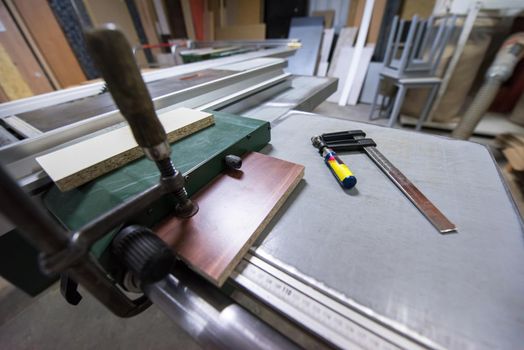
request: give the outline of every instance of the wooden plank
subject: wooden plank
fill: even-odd
[[[259,24],[263,22],[263,1],[259,0],[226,0],[225,3],[225,22],[224,26],[233,26],[246,25]]]
[[[180,0],[181,4],[185,26],[186,31],[188,39],[195,40],[196,40],[195,28],[194,26],[193,19],[191,11],[191,7],[189,1],[190,0]]]
[[[333,27],[333,23],[335,14],[335,10],[326,10],[322,11],[314,11],[311,16],[315,17],[317,16],[324,17],[324,28],[328,29]]]
[[[158,31],[161,36],[169,36],[172,34],[171,31],[170,24],[166,15],[167,10],[163,1],[164,0],[153,0],[153,5],[156,15],[157,20],[158,18],[157,27]],[[171,3],[176,3],[179,5],[175,0],[168,2]]]
[[[4,4],[8,9],[13,19],[16,23],[19,30],[25,39],[27,43],[41,67],[46,74],[48,78],[50,83],[54,89],[60,89],[61,86],[50,66],[47,63],[40,49],[36,43],[29,29],[26,25],[13,0],[4,0]]]
[[[368,0],[365,5],[360,27],[359,28],[358,34],[352,61],[346,76],[346,80],[344,85],[338,102],[339,106],[343,106],[349,103],[352,105],[356,104],[356,100],[348,100],[352,89],[357,89],[360,91],[363,80],[359,86],[356,85],[354,81],[359,69],[365,68],[367,72],[367,66],[362,68],[361,61],[369,27],[372,13],[375,2],[375,0]]]
[[[417,15],[422,18],[427,18],[433,14],[433,10],[435,7],[436,0],[403,0],[401,9],[399,15],[400,15],[400,19],[411,20],[413,16]]]
[[[215,32],[214,17],[213,12],[205,10],[203,18],[204,23],[203,27],[204,31],[204,41],[211,41],[215,40]]]
[[[316,72],[316,76],[326,76],[329,64],[329,54],[330,54],[333,41],[335,32],[335,28],[326,28],[323,32],[321,48],[320,53],[320,60]]]
[[[31,36],[46,62],[50,68],[62,88],[78,84],[85,81],[86,78],[71,48],[48,3],[46,0],[13,0],[14,4],[29,31]]]
[[[206,187],[192,197],[198,203],[200,210],[195,216],[189,219],[170,217],[153,229],[190,267],[216,285],[221,287],[234,268],[278,211],[303,177],[304,166],[256,153],[250,153],[244,157],[241,170],[229,170],[220,175]]]
[[[0,103],[8,102],[10,100],[9,98],[3,89],[0,83]]]
[[[357,104],[359,98],[364,84],[364,82],[374,50],[374,44],[370,44],[362,49],[362,53],[358,68],[355,76],[353,82],[353,87],[350,92],[348,99],[348,104],[353,105]]]
[[[341,29],[338,40],[337,40],[334,53],[331,60],[328,71],[328,76],[339,78],[338,88],[335,93],[328,97],[328,102],[338,102],[342,91],[353,56],[354,49],[352,47],[356,37],[358,29],[353,27],[346,27]]]
[[[129,127],[125,126],[94,137],[36,158],[37,161],[56,184],[60,190],[65,191],[75,188],[136,159],[142,156],[143,152],[138,146]],[[168,141],[171,143],[209,126],[215,122],[211,114],[186,108],[181,108],[158,115],[168,135]]]
[[[159,43],[159,36],[156,27],[156,23],[158,20],[156,16],[154,5],[151,1],[143,0],[136,0],[136,5],[138,9],[141,21],[147,38],[148,44],[154,45]],[[151,52],[155,55],[162,51],[159,49],[151,49]]]
[[[101,26],[107,23],[114,23],[124,34],[131,46],[139,45],[140,41],[136,32],[132,19],[130,15],[125,1],[90,0],[84,0],[84,4],[94,26]],[[136,54],[137,63],[141,66],[147,66],[147,61],[144,53],[142,50],[138,50]]]
[[[368,44],[372,43],[375,44],[378,40],[382,23],[387,2],[386,0],[376,0],[375,5],[373,9],[371,20],[366,43]]]
[[[164,37],[164,41],[171,39],[187,39],[188,37],[184,20],[184,16],[182,8],[181,0],[173,0],[169,1],[164,1],[166,12],[166,19],[169,24],[171,35],[168,37]]]
[[[0,43],[4,48],[13,64],[15,65],[19,73],[33,94],[41,94],[53,91],[53,88],[34,56],[18,29],[16,24],[11,17],[3,2],[0,2],[0,21],[1,25],[0,36]]]
[[[204,40],[204,20],[205,4],[205,0],[192,0],[190,3],[191,13],[195,34],[196,40]]]
[[[253,25],[232,26],[220,27],[215,27],[215,40],[260,40],[265,39],[266,28],[266,24],[257,24]]]
[[[32,96],[31,90],[21,75],[15,64],[13,63],[8,54],[0,42],[0,86],[2,90],[4,95],[10,100],[18,99],[20,98]]]
[[[215,27],[221,27],[226,26],[226,17],[224,0],[207,0],[207,7],[210,12],[212,12],[214,18],[213,21]]]
[[[524,171],[524,147],[513,147],[511,148],[507,148],[503,150],[503,153],[507,159],[512,168],[516,171]]]
[[[360,27],[361,22],[364,10],[364,8],[366,1],[364,0],[351,0],[350,2],[346,24],[346,27]]]

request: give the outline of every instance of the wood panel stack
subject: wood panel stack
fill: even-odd
[[[89,0],[84,0],[84,3],[92,22],[94,26],[98,27],[108,23],[114,23],[124,34],[126,38],[130,43],[133,46],[140,44],[140,41],[127,6],[124,1]],[[142,66],[146,66],[146,59],[143,51],[137,51],[136,58],[138,63]]]
[[[223,0],[208,0],[208,11],[213,12],[214,24],[214,40],[265,40],[266,26],[263,22],[263,0],[228,0],[227,2]]]
[[[146,0],[135,0],[135,1],[140,18],[141,24],[145,33],[148,45],[158,45],[160,42],[160,37],[157,28],[158,19],[156,16],[154,5],[152,1]],[[159,48],[150,50],[154,56],[158,54],[162,51]]]
[[[524,180],[524,134],[504,133],[506,134],[501,134],[496,137],[496,141],[497,145],[501,148],[504,155],[508,161],[508,165],[510,166],[512,171],[519,172]]]
[[[16,11],[19,16],[18,21],[19,27],[23,28],[28,32],[26,37],[32,40],[32,49],[37,55],[41,63],[45,64],[46,72],[57,88],[64,88],[82,83],[87,79],[72,50],[48,3],[46,0],[7,0],[14,5],[13,11]]]
[[[507,161],[507,164],[503,170],[503,173],[508,181],[508,184],[519,208],[523,216],[524,214],[524,134],[505,133],[497,136],[495,140],[496,145],[500,148]]]
[[[8,8],[0,1],[0,102],[4,102],[34,95],[53,91],[54,88],[44,71],[41,67],[37,59],[33,54],[30,47],[26,42],[23,34],[19,29]]]
[[[355,48],[355,43],[359,30],[361,30],[363,15],[366,1],[362,0],[355,0],[350,3],[346,25],[341,31],[338,40],[336,44],[334,54],[328,72],[328,76],[339,78],[338,90],[328,98],[328,101],[335,102],[340,102],[342,89],[346,84],[351,65],[354,58]],[[349,99],[349,104],[355,104],[359,97],[374,50],[375,44],[378,40],[387,2],[384,0],[375,0],[372,11],[368,29],[358,62],[357,74],[353,77],[352,82]]]

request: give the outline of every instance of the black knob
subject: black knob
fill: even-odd
[[[226,166],[232,169],[240,169],[242,165],[242,158],[239,157],[235,155],[226,155],[224,159]]]
[[[169,247],[149,229],[145,227],[137,225],[133,225],[125,228],[119,232],[113,240],[112,245],[112,252],[124,265],[138,277],[141,285],[157,282],[165,277],[171,270],[175,262],[175,256]]]

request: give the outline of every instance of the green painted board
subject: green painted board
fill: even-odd
[[[176,168],[186,176],[186,186],[190,196],[208,183],[224,169],[223,159],[226,154],[241,155],[249,151],[258,151],[270,141],[270,127],[268,122],[242,117],[220,112],[213,112],[216,124],[172,144],[172,158]],[[55,185],[43,197],[44,205],[65,227],[72,231],[77,230],[89,221],[157,183],[159,179],[159,173],[154,163],[144,157],[78,188],[62,193]],[[122,224],[138,224],[151,226],[171,212],[174,207],[174,202],[168,198],[162,198],[140,215]],[[105,251],[116,229],[109,233],[93,247],[93,253],[98,257]]]

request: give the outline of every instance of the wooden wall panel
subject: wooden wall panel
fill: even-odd
[[[61,88],[79,84],[87,80],[86,78],[54,15],[46,0],[12,0],[26,26],[48,65],[59,83]]]
[[[1,24],[0,31],[0,43],[18,72],[13,74],[19,74],[31,91],[32,94],[40,94],[53,91],[54,90],[47,77],[28,46],[3,2],[0,2],[0,20]],[[2,76],[0,80],[6,79]]]

